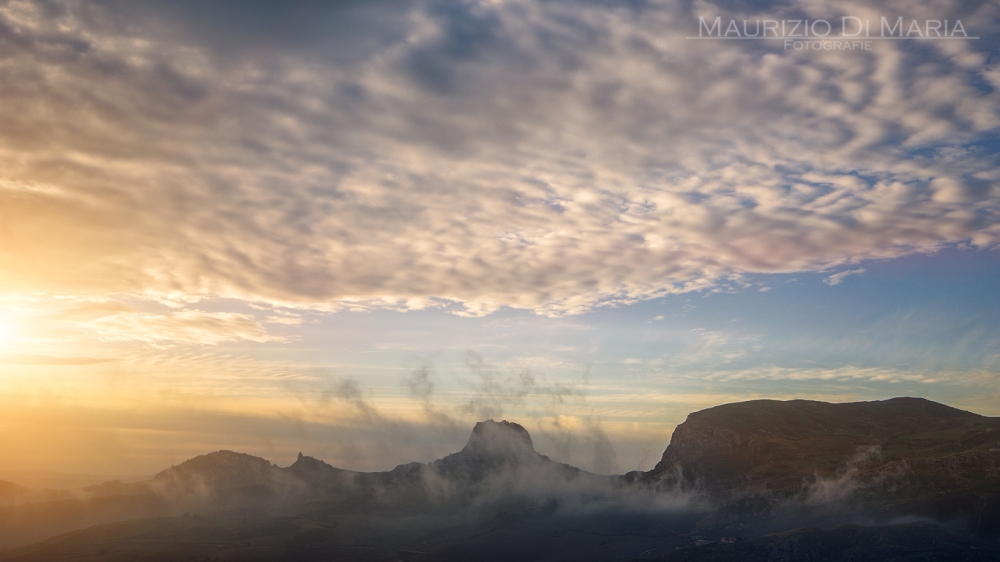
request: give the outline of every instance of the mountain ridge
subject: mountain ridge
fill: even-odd
[[[525,427],[505,420],[477,422],[463,449],[427,463],[405,463],[383,472],[359,472],[338,468],[302,453],[286,468],[250,454],[222,450],[194,457],[138,483],[109,482],[81,490],[79,495],[53,502],[0,507],[0,546],[108,520],[155,515],[250,513],[291,513],[306,509],[335,513],[407,513],[446,518],[459,514],[515,521],[573,513],[683,513],[696,532],[711,535],[756,535],[808,524],[821,526],[914,517],[940,521],[962,521],[976,533],[1000,533],[1000,454],[992,450],[1000,439],[1000,418],[990,418],[920,398],[897,398],[892,400],[836,404],[804,400],[759,400],[722,405],[692,413],[678,427],[653,470],[603,477],[554,460],[536,451]],[[47,521],[33,532],[24,531],[34,521]]]

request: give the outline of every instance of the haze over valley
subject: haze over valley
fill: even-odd
[[[678,430],[653,470],[602,477],[538,454],[527,431],[515,422],[487,420],[476,424],[464,449],[429,463],[407,463],[385,472],[354,472],[302,454],[287,468],[245,453],[219,451],[195,457],[139,483],[114,481],[77,490],[36,492],[5,482],[0,488],[1,560],[70,560],[82,554],[101,561],[149,556],[175,560],[330,560],[679,560],[679,555],[696,560],[768,560],[783,552],[834,560],[850,555],[873,560],[888,553],[910,559],[988,560],[1000,554],[1000,421],[918,398],[896,398],[888,401],[834,404],[811,401],[755,401],[724,405],[691,414]]]

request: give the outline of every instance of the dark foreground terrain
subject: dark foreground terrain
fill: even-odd
[[[694,413],[678,429],[654,470],[609,477],[589,473],[535,453],[529,434],[518,424],[488,421],[477,424],[464,450],[429,464],[411,463],[383,473],[360,473],[339,469],[304,455],[284,469],[257,457],[225,451],[199,456],[135,485],[112,482],[82,490],[35,492],[13,484],[0,489],[0,561],[111,560],[406,560],[581,561],[618,560],[709,561],[999,561],[1000,550],[1000,421],[920,399],[902,398],[879,402],[839,404],[805,401],[755,401],[721,406]]]
[[[318,516],[238,521],[192,517],[146,519],[91,527],[8,553],[4,560],[35,561],[131,561],[135,560],[304,561],[339,560],[349,561],[604,561],[608,560],[718,562],[836,561],[869,562],[904,561],[970,561],[994,562],[1000,559],[1000,545],[935,525],[924,523],[894,526],[843,526],[828,530],[814,528],[795,530],[730,544],[696,539],[667,525],[656,527],[641,523],[632,528],[577,520],[537,520],[489,525],[425,520],[421,517],[375,516],[353,518]]]

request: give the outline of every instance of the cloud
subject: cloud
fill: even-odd
[[[825,504],[844,500],[848,498],[858,490],[883,484],[885,479],[900,475],[893,473],[889,473],[878,476],[866,475],[867,479],[862,476],[862,472],[872,464],[877,463],[882,460],[882,451],[879,445],[858,446],[856,453],[848,459],[844,467],[832,478],[825,478],[817,476],[816,481],[806,485],[801,494],[801,499],[808,504]]]
[[[866,4],[808,2],[743,13],[700,2],[651,2],[638,5],[512,1],[500,3],[420,2],[389,10],[380,3],[266,5],[273,26],[261,26],[209,8],[171,8],[153,5],[7,2],[0,9],[0,119],[5,125],[0,137],[0,291],[233,297],[301,308],[445,308],[461,315],[484,315],[506,305],[557,316],[679,292],[717,289],[742,272],[819,271],[869,258],[890,258],[963,242],[991,248],[1000,240],[999,174],[989,147],[1000,123],[998,65],[974,42],[883,42],[864,52],[783,52],[778,44],[686,41],[701,15],[811,19],[872,12]],[[999,15],[991,2],[894,7],[904,18],[963,19],[972,28]],[[231,328],[244,340],[265,337],[244,318],[201,320]],[[121,334],[131,322],[156,325],[187,320],[122,316],[106,328]]]
[[[269,335],[265,327],[252,316],[247,314],[220,312],[207,312],[192,310],[184,310],[166,314],[140,313],[136,312],[122,313],[102,317],[85,324],[101,339],[112,341],[136,341],[148,343],[177,342],[213,345],[225,342],[243,340],[258,342],[286,341],[284,337]]]
[[[859,269],[847,270],[831,275],[824,280],[824,283],[833,286],[840,284],[844,278],[850,275],[861,274],[865,273],[866,270],[863,268],[857,268]]]
[[[433,368],[433,364],[430,359],[426,360],[404,380],[411,397],[424,401],[428,401],[434,389],[434,383],[431,377]]]
[[[466,352],[465,365],[472,376],[470,397],[462,410],[477,420],[500,419],[510,409],[528,405],[532,415],[551,414],[567,401],[573,399],[586,400],[581,391],[563,383],[550,383],[543,374],[537,374],[528,369],[506,370],[491,364],[478,354],[470,350]]]
[[[733,371],[719,371],[708,373],[701,373],[697,376],[706,380],[729,381],[754,381],[758,380],[779,381],[856,381],[889,383],[912,382],[931,384],[946,381],[960,381],[964,379],[959,373],[936,373],[932,374],[900,369],[877,367],[859,367],[852,365],[827,368],[805,368],[783,367],[771,365],[762,365],[757,367]]]
[[[0,354],[0,364],[7,365],[63,365],[70,366],[91,365],[105,363],[112,361],[111,359],[90,357],[68,357],[24,354]]]

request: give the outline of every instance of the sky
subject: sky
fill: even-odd
[[[346,469],[380,470],[457,451],[479,419],[509,419],[527,427],[540,453],[603,474],[651,469],[686,414],[712,405],[759,398],[849,401],[919,395],[989,416],[1000,413],[1000,6],[976,1],[893,2],[638,0],[506,0],[283,2],[27,1],[0,1],[0,412],[0,478],[43,472],[139,477],[219,448],[252,453],[286,466],[300,451]],[[722,22],[828,20],[837,36],[844,20],[904,22],[907,34],[851,48],[796,48],[782,39],[696,38],[717,16]],[[947,19],[945,38],[929,29]]]

